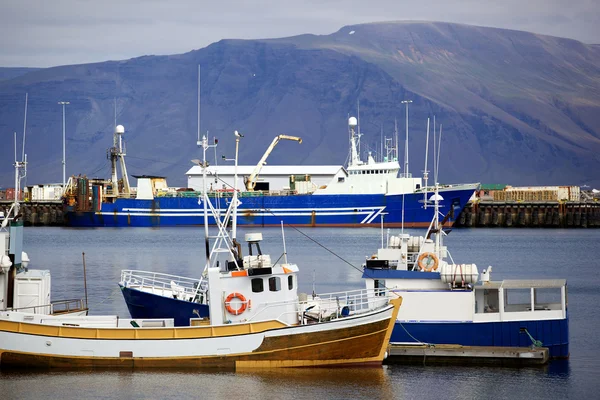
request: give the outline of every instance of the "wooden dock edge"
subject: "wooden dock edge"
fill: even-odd
[[[503,347],[481,346],[441,345],[404,345],[390,344],[388,351],[388,356],[384,363],[389,364],[418,364],[422,365],[435,364],[460,364],[471,365],[475,364],[498,365],[504,366],[509,365],[527,366],[532,365],[546,365],[549,360],[549,349],[544,347],[533,348],[527,347]]]

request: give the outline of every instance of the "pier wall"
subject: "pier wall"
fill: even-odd
[[[600,202],[513,202],[480,201],[470,203],[465,207],[455,222],[455,226],[460,227],[529,227],[552,228],[600,228]],[[20,204],[25,226],[64,226],[63,206],[60,201],[46,201],[44,202],[24,202]],[[0,210],[7,214],[11,206],[11,201],[0,201]]]
[[[476,201],[468,204],[463,210],[457,219],[454,226],[461,227],[529,227],[552,228],[600,228],[600,202],[511,202],[489,201]]]
[[[63,206],[61,201],[46,201],[44,202],[26,202],[20,203],[20,212],[23,216],[24,226],[64,226]],[[12,203],[8,201],[2,201],[0,204],[0,211],[4,211],[4,215],[7,215]]]

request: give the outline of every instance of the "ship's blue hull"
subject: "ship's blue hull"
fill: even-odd
[[[544,347],[548,347],[551,358],[565,358],[569,356],[569,341],[568,318],[560,320],[534,320],[473,323],[475,322],[432,322],[428,323],[416,322],[396,322],[391,338],[391,343],[407,343],[416,344],[420,342],[434,344],[451,344],[467,346],[531,347],[532,343],[531,338],[520,328],[525,328],[534,339],[541,341]]]
[[[189,322],[190,318],[203,318],[209,316],[209,310],[208,305],[195,303],[157,295],[126,287],[120,285],[122,293],[132,318],[139,319],[166,318],[173,318],[176,326],[189,326]]]
[[[355,194],[335,195],[241,196],[238,211],[238,225],[271,226],[278,225],[283,221],[288,224],[303,226],[359,226],[380,225],[382,217],[386,227],[399,227],[403,220],[406,227],[427,227],[432,220],[434,210],[433,206],[424,207],[424,194],[391,195],[376,194],[368,195]],[[80,212],[65,210],[66,222],[69,226],[89,227],[106,226],[116,227],[123,226],[151,226],[203,225],[204,221],[203,206],[201,201],[194,197],[157,197],[153,200],[118,199],[113,203],[101,203],[99,211]],[[445,214],[452,210],[455,218],[473,195],[474,189],[448,189],[440,192],[444,199],[440,204],[440,211]],[[215,206],[217,201],[223,214],[231,201],[231,197],[218,199],[210,198]],[[209,224],[215,223],[209,212]]]

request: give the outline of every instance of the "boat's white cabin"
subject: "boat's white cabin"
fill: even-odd
[[[246,234],[246,240],[249,245],[249,253],[236,263],[235,261],[227,261],[223,263],[219,263],[207,269],[209,286],[208,290],[211,325],[218,325],[243,322],[254,322],[266,320],[278,320],[287,324],[295,324],[299,323],[297,280],[298,267],[294,264],[278,264],[272,265],[270,256],[261,252],[259,243],[262,239],[261,233]]]

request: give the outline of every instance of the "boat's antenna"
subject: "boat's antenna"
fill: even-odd
[[[406,106],[406,132],[405,153],[405,167],[404,174],[407,179],[409,176],[409,150],[408,146],[409,140],[409,135],[408,106],[411,102],[412,104],[412,100],[405,100],[400,103],[407,105]]]
[[[315,285],[316,276],[316,272],[313,268],[313,274],[312,274],[313,279],[312,286],[312,294],[313,300],[316,296]]]
[[[27,117],[28,99],[28,93],[26,93],[25,106],[24,120],[23,133],[23,143],[22,156],[22,160],[26,159],[25,158],[25,150],[26,130]]]
[[[437,165],[436,161],[437,157],[436,158],[437,150],[437,143],[436,122],[436,117],[434,114],[433,119],[433,158],[434,166],[433,164],[434,180],[434,185],[436,181],[437,183]]]
[[[395,154],[396,160],[399,160],[399,141],[397,123],[397,118],[395,118],[394,129],[395,127]]]
[[[382,122],[380,129],[380,135],[381,139],[380,148],[380,162],[383,162],[383,150],[384,146],[383,131],[383,124]]]
[[[288,264],[287,254],[285,237],[284,228],[284,224],[282,219],[281,224],[281,225],[283,244],[284,256],[285,264]]]
[[[403,191],[402,198],[402,204],[401,223],[401,233],[403,236],[404,232],[404,221],[405,203],[405,192],[407,191]]]
[[[87,284],[86,271],[85,252],[82,252],[83,266],[84,287],[85,299],[85,307],[88,308],[88,299]]]
[[[23,133],[22,152],[23,172],[19,174],[21,178],[18,178],[24,182],[23,186],[25,186],[25,179],[27,175],[27,157],[25,153],[26,133],[27,114],[28,106],[28,93],[26,93],[25,105],[24,120]]]
[[[360,101],[358,98],[357,103],[357,133],[359,136],[360,138]]]
[[[381,216],[381,248],[384,248],[384,217],[382,213]]]
[[[442,129],[443,127],[441,123],[440,125],[440,131],[438,139],[439,143],[438,141],[437,161],[436,175],[435,178],[437,184],[438,182],[439,167],[440,159],[441,147]]]
[[[115,96],[114,98],[114,130],[116,130],[117,122],[117,101]]]
[[[423,173],[423,179],[425,183],[424,198],[424,208],[427,209],[427,193],[428,171],[428,150],[429,134],[430,124],[430,120],[428,117],[427,122],[426,147],[425,152],[425,167]]]
[[[198,107],[197,117],[198,141],[198,146],[200,143],[200,90],[201,86],[200,77],[200,65],[198,65],[198,86],[197,90],[198,94],[197,95],[198,103],[197,107]]]

